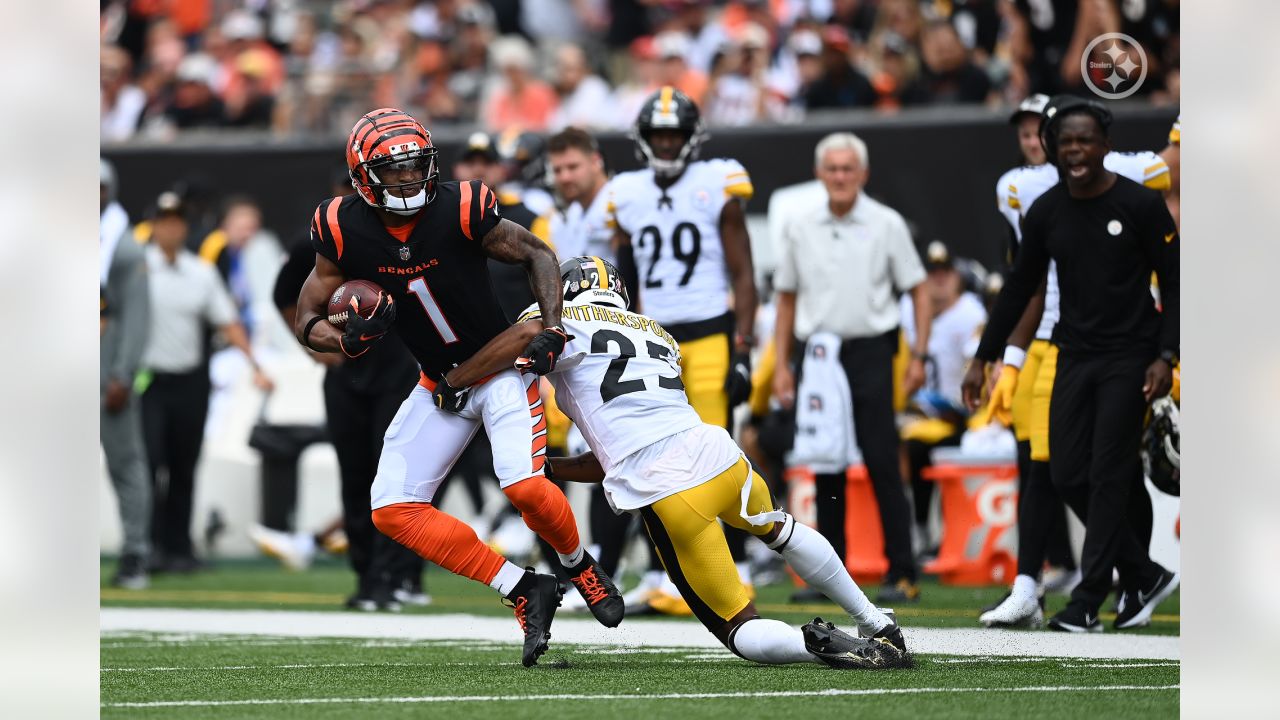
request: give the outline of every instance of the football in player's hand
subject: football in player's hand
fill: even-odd
[[[350,313],[354,310],[362,317],[367,319],[371,316],[378,302],[379,294],[384,291],[375,283],[364,280],[349,280],[337,288],[331,296],[328,306],[328,322],[341,329],[345,325]]]

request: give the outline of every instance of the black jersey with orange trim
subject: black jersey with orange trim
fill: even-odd
[[[480,240],[501,221],[494,192],[480,181],[439,183],[436,198],[421,210],[416,225],[403,243],[388,232],[377,212],[355,194],[325,200],[316,210],[311,227],[311,243],[316,252],[335,263],[347,278],[373,281],[391,294],[398,306],[395,329],[428,377],[437,378],[456,364],[460,364],[508,326],[491,284],[486,256]]]

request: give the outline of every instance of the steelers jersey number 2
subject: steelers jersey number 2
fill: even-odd
[[[610,343],[616,345],[618,357],[611,361],[603,377],[600,388],[602,402],[606,403],[620,396],[648,389],[648,377],[641,377],[627,380],[623,379],[628,363],[637,356],[637,349],[631,339],[621,332],[610,329],[602,329],[593,333],[591,341],[591,354],[610,354]],[[645,341],[645,351],[650,359],[665,361],[676,374],[672,376],[657,374],[657,387],[683,391],[684,386],[680,378],[679,369],[674,362],[671,348],[652,341]]]
[[[676,260],[683,264],[684,268],[677,285],[684,288],[693,276],[701,251],[702,236],[697,226],[690,222],[680,222],[674,227],[670,238],[663,238],[661,229],[655,225],[648,225],[641,229],[635,238],[635,242],[640,253],[650,255],[645,272],[644,288],[659,289],[664,286],[664,279],[654,277],[654,270],[664,255],[664,248]]]

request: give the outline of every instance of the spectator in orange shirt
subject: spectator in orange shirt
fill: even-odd
[[[678,32],[664,32],[655,37],[655,46],[659,59],[659,85],[672,85],[684,93],[697,104],[701,105],[704,101],[709,81],[705,74],[689,66],[686,58],[691,49],[691,42],[687,36]]]
[[[545,131],[558,104],[556,93],[549,85],[533,75],[534,54],[528,43],[520,36],[508,36],[497,39],[491,46],[490,53],[493,64],[500,73],[483,104],[482,119],[485,126],[495,132],[514,126],[536,132]]]

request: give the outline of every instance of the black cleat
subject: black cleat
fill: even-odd
[[[891,646],[901,654],[906,656],[907,650],[904,637],[899,626],[894,622],[877,632],[871,639]]]
[[[584,552],[583,560],[574,568],[566,568],[571,582],[587,603],[588,608],[592,614],[603,626],[611,628],[616,627],[621,623],[625,614],[625,604],[621,594],[610,578],[590,554]]]
[[[1120,593],[1118,600],[1117,616],[1114,625],[1115,629],[1129,629],[1150,625],[1152,615],[1157,606],[1177,589],[1180,583],[1180,574],[1165,570],[1150,588],[1143,590],[1125,590]]]
[[[522,663],[526,668],[535,665],[539,657],[547,650],[550,637],[550,627],[564,591],[554,575],[534,573],[532,568],[527,568],[525,575],[513,590],[503,599],[508,601],[524,634]]]
[[[1049,620],[1048,625],[1051,630],[1076,633],[1099,633],[1103,631],[1103,627],[1097,616],[1097,610],[1089,611],[1081,604],[1073,601]]]
[[[802,631],[807,650],[828,666],[838,669],[881,669],[900,666],[905,656],[890,643],[853,637],[820,618],[816,618],[811,622],[804,625]]]

